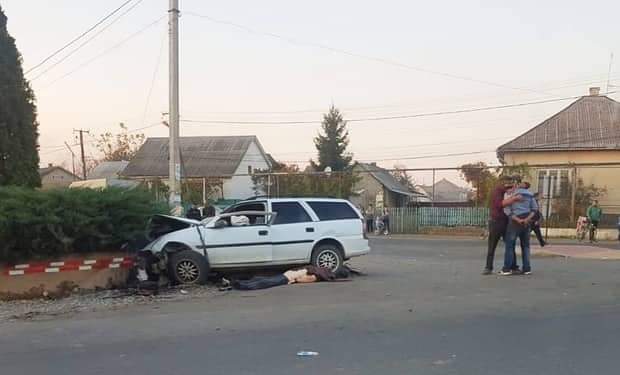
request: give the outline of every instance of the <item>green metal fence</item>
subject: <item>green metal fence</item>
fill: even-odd
[[[417,233],[421,227],[455,227],[460,226],[483,227],[487,225],[489,214],[488,208],[484,207],[405,207],[401,208],[389,208],[391,233]]]

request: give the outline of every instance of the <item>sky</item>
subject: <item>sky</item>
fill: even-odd
[[[472,1],[372,1],[196,0],[180,0],[180,90],[181,112],[181,124],[181,136],[218,135],[257,135],[265,150],[279,160],[302,163],[317,154],[312,142],[319,129],[322,116],[332,104],[341,110],[346,120],[441,112],[540,101],[586,95],[590,86],[600,86],[605,93],[612,52],[610,84],[620,85],[620,1]],[[168,128],[160,124],[168,102],[167,0],[135,0],[100,27],[46,63],[27,74],[37,97],[40,127],[41,164],[70,162],[71,155],[63,143],[76,144],[74,129],[88,130],[85,140],[87,157],[96,158],[95,137],[104,132],[118,132],[120,122],[149,136],[167,136]],[[570,99],[541,104],[467,113],[375,121],[350,121],[350,150],[358,161],[375,161],[385,168],[401,165],[412,168],[447,167],[478,161],[497,164],[494,149],[568,106]],[[15,39],[26,71],[100,20],[126,0],[0,0],[8,19],[9,32]],[[235,122],[317,121],[309,124],[226,124],[200,123],[215,120]],[[419,183],[430,184],[428,172],[416,176]],[[136,5],[116,21],[115,17]],[[620,100],[619,93],[608,96]]]

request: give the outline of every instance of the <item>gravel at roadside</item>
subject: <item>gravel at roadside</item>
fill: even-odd
[[[54,299],[20,300],[4,302],[0,302],[0,324],[17,321],[28,321],[49,320],[57,317],[73,315],[83,312],[89,312],[120,309],[135,305],[146,305],[163,303],[169,301],[189,300],[195,298],[202,298],[218,294],[218,289],[213,285],[206,286],[178,287],[161,289],[159,294],[151,296],[140,295],[131,290],[111,290],[92,292],[80,292],[64,298]]]

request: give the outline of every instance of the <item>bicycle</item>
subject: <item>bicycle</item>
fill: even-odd
[[[597,238],[598,225],[591,222],[589,222],[588,229],[589,235],[589,239],[590,243],[597,242],[596,236]]]
[[[590,232],[589,231],[589,221],[586,217],[580,216],[577,221],[576,232],[576,237],[579,242],[581,242],[585,239],[586,233]]]

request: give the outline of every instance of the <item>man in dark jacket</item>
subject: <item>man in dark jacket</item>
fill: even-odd
[[[486,265],[482,275],[490,275],[493,271],[493,267],[495,251],[499,242],[500,238],[504,238],[508,223],[508,219],[504,212],[504,207],[509,206],[513,203],[522,199],[518,194],[504,199],[504,194],[514,186],[514,179],[510,176],[505,175],[500,177],[499,183],[492,192],[490,204],[490,218],[489,223],[488,250],[486,260]]]
[[[541,227],[542,215],[540,211],[540,205],[538,200],[539,194],[534,192],[534,198],[539,208],[535,213],[532,222],[531,229],[535,234],[538,241],[541,247],[543,247],[548,244],[544,239],[541,232]],[[529,189],[530,185],[528,182],[524,183],[526,189]]]

